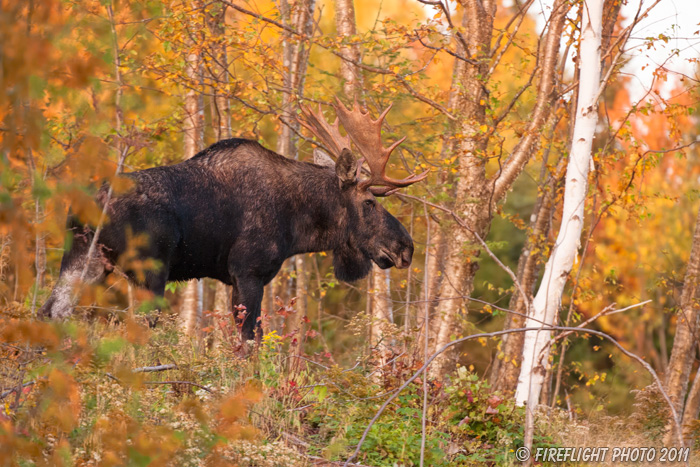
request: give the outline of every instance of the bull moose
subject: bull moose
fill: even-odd
[[[328,156],[313,163],[290,160],[246,139],[227,139],[216,143],[184,162],[123,174],[133,180],[135,186],[110,201],[105,186],[98,191],[97,199],[110,215],[90,252],[96,230],[69,216],[68,227],[73,240],[62,259],[59,277],[49,298],[40,310],[40,316],[58,319],[70,316],[75,305],[74,289],[80,282],[93,283],[100,281],[113,270],[131,235],[146,234],[148,243],[138,248],[139,259],[154,258],[158,267],[139,274],[131,270],[123,271],[132,282],[162,296],[167,282],[209,277],[234,287],[231,306],[244,305],[247,312],[241,327],[243,339],[253,339],[257,332],[264,286],[271,281],[287,257],[308,252],[332,251],[335,274],[339,280],[355,281],[368,275],[372,261],[382,268],[407,268],[411,263],[414,248],[411,236],[398,220],[377,203],[376,198],[424,179],[428,172],[399,180],[388,177],[384,171],[390,155],[405,137],[384,148],[381,139],[381,125],[391,106],[375,121],[355,103],[351,110],[336,99],[336,120],[332,125],[323,117],[320,106],[316,113],[303,106],[299,120],[336,158],[335,164]],[[350,149],[352,140],[362,158],[357,161]],[[369,177],[362,174],[363,161],[369,166]],[[348,135],[341,135],[339,121]]]

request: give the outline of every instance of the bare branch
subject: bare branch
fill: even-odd
[[[504,34],[506,34],[511,24],[519,17],[519,20],[513,32],[508,34],[509,38],[507,43],[501,50],[496,58],[491,65],[488,74],[490,76],[494,72],[500,61],[515,39],[519,29],[527,15],[525,14],[534,1],[535,0],[528,0],[513,17],[505,27],[503,32],[499,36],[495,42],[495,44],[491,54],[492,57],[500,45]]]

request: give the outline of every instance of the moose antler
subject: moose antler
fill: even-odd
[[[406,178],[399,180],[388,177],[385,172],[389,157],[394,149],[407,138],[402,138],[386,148],[382,146],[381,135],[381,127],[385,117],[392,107],[392,105],[385,109],[376,121],[372,120],[369,112],[363,112],[356,100],[352,109],[349,109],[336,97],[335,111],[337,116],[335,121],[332,125],[324,118],[319,104],[318,112],[314,113],[308,107],[300,105],[302,116],[298,118],[299,123],[317,137],[324,146],[331,151],[335,157],[339,157],[344,148],[350,149],[350,139],[354,143],[362,156],[359,162],[357,172],[359,177],[361,171],[362,161],[366,161],[370,169],[370,177],[360,182],[359,187],[364,190],[369,190],[376,196],[386,196],[401,188],[423,180],[427,177],[429,170],[419,175],[413,174]],[[339,129],[340,122],[345,129],[348,136],[342,136]]]
[[[372,121],[369,111],[363,112],[355,100],[352,110],[348,109],[337,97],[335,108],[337,117],[336,124],[340,120],[348,135],[370,168],[371,177],[360,182],[359,188],[368,189],[376,196],[387,196],[399,188],[405,187],[425,179],[429,173],[429,169],[419,175],[414,174],[406,178],[399,180],[388,177],[385,172],[389,158],[393,150],[407,138],[405,136],[388,147],[383,147],[381,137],[381,127],[384,119],[392,107],[392,104],[384,110],[376,121]]]
[[[322,115],[321,106],[319,103],[318,113],[315,113],[305,106],[301,104],[302,117],[297,119],[299,123],[317,137],[326,148],[330,150],[335,157],[339,157],[344,148],[350,149],[350,139],[346,136],[341,135],[339,129],[339,120],[337,117],[333,125],[329,124]]]

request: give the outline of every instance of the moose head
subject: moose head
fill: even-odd
[[[321,107],[316,113],[301,105],[302,115],[299,121],[337,158],[335,165],[324,161],[323,165],[334,167],[338,180],[343,206],[347,214],[348,230],[349,234],[346,242],[334,250],[334,264],[336,275],[341,280],[353,281],[365,276],[371,267],[372,260],[382,269],[393,267],[406,268],[410,266],[414,249],[412,239],[401,223],[378,203],[376,198],[391,195],[399,189],[427,178],[428,172],[398,180],[386,175],[386,166],[393,150],[404,141],[405,137],[384,148],[381,138],[381,126],[392,105],[383,111],[377,120],[372,120],[368,112],[363,112],[356,101],[350,110],[336,98],[335,110],[337,118],[332,125],[322,116]],[[362,157],[357,160],[350,149],[351,140]],[[369,167],[369,176],[363,176],[363,162]],[[348,136],[343,136],[340,131],[340,123],[345,129]],[[316,157],[317,162],[322,158]]]

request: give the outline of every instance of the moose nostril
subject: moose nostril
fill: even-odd
[[[401,255],[401,259],[404,267],[407,267],[411,264],[412,260],[412,252],[408,249],[403,250],[403,251]]]

